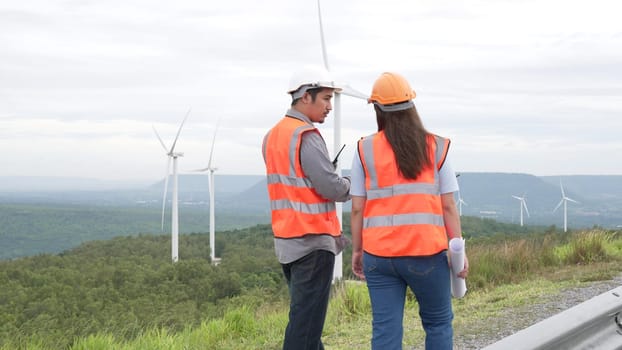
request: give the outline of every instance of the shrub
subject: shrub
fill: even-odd
[[[567,264],[587,264],[606,260],[608,256],[606,252],[606,245],[611,239],[611,234],[601,230],[591,230],[593,231],[581,232],[574,235],[568,245],[563,261]]]

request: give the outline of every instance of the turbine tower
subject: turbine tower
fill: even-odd
[[[209,206],[210,214],[209,240],[210,248],[210,259],[213,265],[218,265],[222,259],[215,257],[215,191],[214,172],[218,169],[212,166],[212,163],[214,148],[218,127],[220,123],[220,119],[219,119],[213,136],[209,159],[208,164],[206,168],[195,170],[202,172],[208,171],[208,188],[210,200]]]
[[[564,215],[564,232],[567,232],[567,203],[568,201],[579,204],[579,202],[566,196],[561,182],[560,180],[560,185],[562,197],[560,201],[553,211],[554,213],[563,203]]]
[[[528,217],[530,216],[528,211],[525,199],[525,196],[524,193],[522,197],[521,197],[513,195],[511,196],[519,201],[520,213],[520,226],[523,226],[523,208]]]
[[[341,140],[341,94],[347,95],[361,99],[366,100],[368,96],[355,90],[348,86],[342,86],[342,92],[335,92],[333,107],[334,107],[334,154],[338,154],[340,150]],[[320,0],[317,1],[320,34],[322,53],[324,66],[327,71],[330,71],[327,55],[322,21]],[[342,260],[343,254],[339,253],[335,258],[335,262],[333,276],[334,281],[342,279],[343,275]],[[336,211],[341,227],[342,225],[342,216],[343,208],[342,203],[336,202]],[[339,162],[337,162],[336,170],[337,174],[341,176],[341,167]]]
[[[178,238],[179,234],[178,209],[178,177],[177,172],[178,166],[177,161],[179,157],[183,156],[183,153],[179,152],[175,152],[175,147],[183,126],[190,113],[190,108],[184,118],[180,126],[170,149],[167,147],[153,125],[152,127],[160,143],[164,149],[168,158],[166,169],[164,190],[162,206],[162,230],[164,230],[164,218],[169,176],[171,171],[171,159],[173,164],[173,186],[172,207],[171,222],[172,226],[171,233],[171,253],[173,262],[178,262]]]

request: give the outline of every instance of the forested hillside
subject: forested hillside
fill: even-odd
[[[217,255],[223,258],[220,266],[211,266],[209,259],[208,236],[200,234],[182,235],[180,239],[180,261],[172,265],[170,259],[170,238],[166,236],[141,235],[134,237],[119,237],[104,241],[87,242],[74,249],[58,255],[40,255],[9,261],[0,261],[0,348],[4,340],[20,337],[25,341],[40,338],[57,350],[66,347],[75,338],[98,332],[108,332],[127,338],[135,337],[144,330],[155,327],[176,330],[199,324],[203,320],[219,317],[235,297],[258,295],[264,301],[285,296],[280,267],[274,256],[272,237],[269,226],[257,226],[247,229],[219,232]]]

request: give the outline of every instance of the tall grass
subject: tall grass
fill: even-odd
[[[368,293],[363,282],[355,281],[342,281],[334,286],[330,307],[332,310],[336,310],[336,313],[342,317],[347,318],[355,318],[361,315],[365,315],[371,313],[371,305]]]
[[[595,230],[577,232],[568,236],[552,234],[486,244],[470,244],[467,253],[471,267],[469,281],[470,289],[489,288],[501,285],[520,282],[551,269],[562,266],[585,264],[622,259],[622,249],[616,248],[620,241],[619,233],[615,232],[595,229]]]
[[[587,264],[604,261],[609,258],[609,254],[607,251],[607,246],[614,236],[614,233],[600,230],[591,230],[593,231],[584,232],[574,235],[573,238],[568,245],[560,247],[557,252],[559,255],[564,264]]]

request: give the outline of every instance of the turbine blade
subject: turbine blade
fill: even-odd
[[[341,94],[357,98],[367,101],[367,100],[369,96],[368,95],[358,91],[354,89],[348,85],[344,85],[343,87],[342,85],[342,91],[338,92],[341,93]]]
[[[183,126],[189,115],[191,111],[191,108],[189,108],[179,128],[173,143],[171,148],[170,153],[173,153],[174,150],[179,136]]]
[[[155,128],[156,127],[152,125],[152,128],[154,132],[160,143],[168,155],[169,151]]]
[[[323,59],[324,66],[326,70],[330,71],[329,65],[328,63],[326,47],[325,42],[323,26],[321,12],[320,0],[317,1],[318,8],[318,12],[319,24],[320,30],[321,44]]]
[[[163,232],[164,230],[164,223],[165,209],[167,193],[169,176],[170,172],[171,161],[171,157],[168,157],[168,158],[165,177],[165,182],[163,195],[162,208],[161,228]]]
[[[560,180],[560,185],[562,196],[562,198],[566,197],[565,194],[563,186],[561,181]]]
[[[514,195],[512,195],[512,197],[518,200],[522,200],[522,198]]]
[[[188,170],[191,172],[204,172],[210,170],[210,168],[208,167],[200,169]]]
[[[528,217],[530,216],[526,203],[524,200],[525,199],[521,200],[521,202],[523,206]]]
[[[567,197],[565,197],[566,200],[579,204],[581,203],[577,201]]]
[[[560,200],[560,201],[553,211],[553,213],[559,208],[564,201],[564,199]]]
[[[217,133],[221,119],[222,118],[219,118],[215,129],[213,137],[212,142],[209,159],[207,168],[210,169],[212,165],[212,162],[214,147]]]

